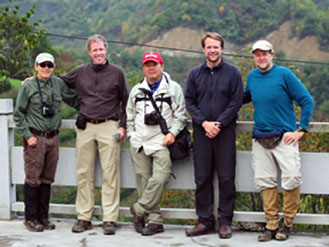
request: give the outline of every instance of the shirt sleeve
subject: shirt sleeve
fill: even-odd
[[[126,128],[127,116],[126,110],[128,98],[129,96],[129,92],[127,80],[125,75],[123,71],[121,77],[120,91],[119,94],[119,99],[121,103],[120,112],[120,117],[119,126],[125,128]]]
[[[26,85],[24,84],[19,90],[16,101],[15,111],[13,116],[16,127],[24,138],[27,140],[28,139],[33,135],[29,129],[26,119],[26,115],[28,110],[29,98],[28,87],[27,83]]]
[[[294,73],[288,69],[287,68],[287,72],[285,75],[286,83],[289,93],[293,100],[294,100],[299,104],[301,108],[301,112],[300,125],[303,129],[306,129],[311,119],[314,105],[314,101],[312,97],[308,91]]]
[[[248,78],[247,80],[247,84],[244,90],[243,97],[243,104],[245,104],[251,102],[252,100],[251,94],[249,89]]]
[[[192,118],[194,122],[200,125],[205,121],[208,119],[205,116],[200,110],[197,105],[197,93],[196,82],[193,68],[190,72],[186,83],[184,92],[185,96],[186,107]]]
[[[217,117],[217,121],[221,123],[222,126],[226,126],[230,124],[233,121],[242,105],[243,99],[243,85],[241,75],[238,69],[236,69],[233,73],[232,77],[230,81],[231,89],[230,93],[231,97],[230,96],[230,101],[224,111]]]
[[[70,106],[75,108],[75,109],[79,110],[80,105],[80,101],[81,101],[76,90],[68,87],[66,83],[65,84],[63,80],[59,80],[61,81],[61,95],[64,102]]]
[[[175,136],[177,136],[186,125],[187,119],[187,115],[184,97],[182,87],[178,84],[176,84],[174,92],[174,98],[175,104],[172,104],[173,109],[173,117],[174,115],[173,121],[169,129],[170,132]]]

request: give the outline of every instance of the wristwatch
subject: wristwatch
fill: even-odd
[[[298,132],[302,132],[307,133],[308,132],[305,128],[304,130],[301,126],[298,126],[296,130]]]

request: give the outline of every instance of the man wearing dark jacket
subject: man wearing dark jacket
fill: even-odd
[[[201,40],[202,45],[206,58],[206,62],[192,69],[189,74],[185,89],[186,108],[192,117],[193,122],[194,152],[194,163],[196,190],[195,194],[196,198],[196,212],[198,216],[198,224],[193,228],[186,230],[187,236],[194,236],[206,234],[213,232],[215,227],[215,218],[213,212],[214,201],[213,174],[214,168],[217,172],[219,191],[219,206],[218,210],[219,224],[219,238],[230,238],[232,234],[231,227],[235,197],[235,171],[236,159],[235,130],[237,114],[242,104],[243,96],[243,86],[239,69],[221,59],[221,54],[224,47],[224,39],[217,33],[207,33]]]
[[[76,89],[81,99],[80,114],[77,120],[77,139],[76,143],[77,157],[76,167],[78,188],[77,191],[76,208],[78,221],[73,226],[72,231],[78,233],[88,230],[92,228],[91,220],[94,207],[94,170],[96,154],[99,154],[103,174],[102,187],[103,231],[105,235],[110,235],[115,234],[116,227],[115,223],[119,216],[120,176],[120,145],[115,136],[119,134],[119,140],[123,139],[125,135],[126,119],[126,113],[125,109],[129,93],[126,78],[122,69],[117,66],[112,64],[106,59],[107,47],[107,43],[104,37],[100,35],[92,35],[87,42],[87,51],[92,60],[91,63],[78,66],[63,76],[60,76],[65,82],[69,86]]]

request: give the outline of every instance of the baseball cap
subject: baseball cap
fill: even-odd
[[[50,62],[55,65],[54,58],[51,54],[47,53],[41,53],[36,57],[35,62],[37,64],[39,64],[47,61]]]
[[[142,64],[144,65],[146,62],[151,61],[158,63],[163,64],[163,60],[161,56],[158,52],[150,51],[148,52],[146,52],[143,57]]]
[[[269,52],[274,53],[274,51],[273,47],[271,43],[265,40],[258,40],[257,43],[256,41],[252,47],[252,52],[253,52],[258,49],[260,50],[267,51],[271,51]]]

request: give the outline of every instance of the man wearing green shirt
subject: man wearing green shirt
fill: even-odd
[[[78,108],[80,103],[77,93],[68,87],[60,78],[51,76],[54,69],[55,64],[53,56],[48,53],[40,53],[36,58],[34,67],[37,75],[33,80],[28,81],[23,84],[18,93],[14,115],[14,121],[23,138],[25,170],[24,198],[25,208],[25,219],[24,223],[29,231],[39,232],[48,229],[54,229],[55,225],[48,220],[48,216],[51,184],[54,180],[57,165],[59,150],[59,139],[58,135],[61,122],[61,101],[63,100],[72,107]]]

